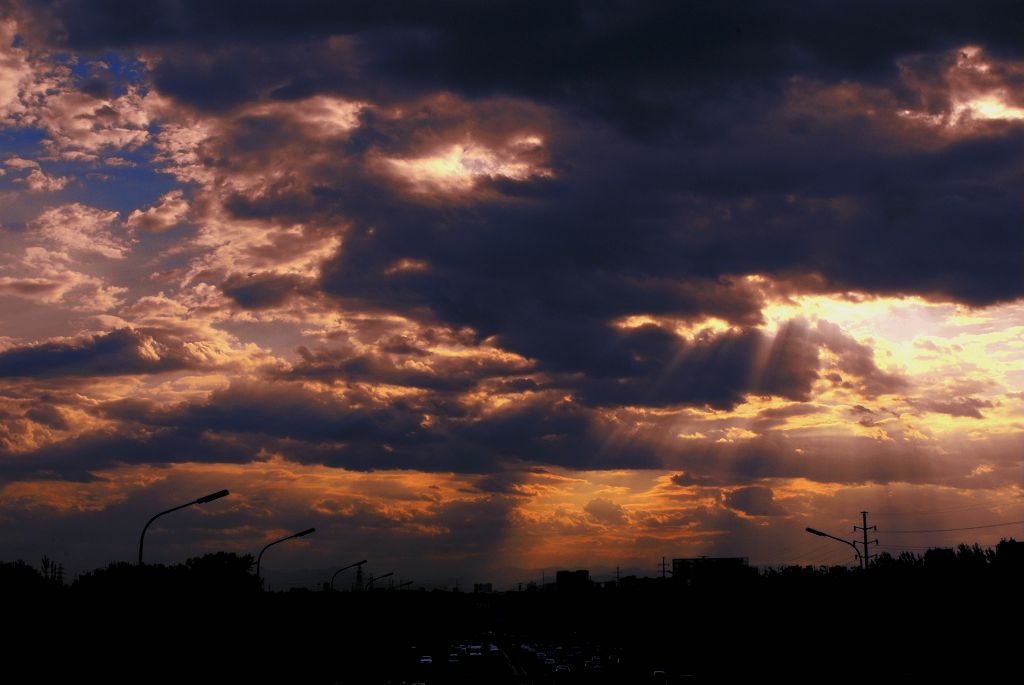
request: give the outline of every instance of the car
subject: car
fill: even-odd
[[[433,663],[432,657],[429,655],[422,655],[419,660],[420,665],[429,665]]]

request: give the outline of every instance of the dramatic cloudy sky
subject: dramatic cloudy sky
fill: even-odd
[[[653,570],[662,556],[745,555],[756,564],[850,562],[850,549],[803,533],[808,524],[844,535],[867,508],[889,550],[1021,534],[1021,525],[936,535],[886,532],[976,526],[1023,519],[1024,415],[1024,14],[1018,2],[689,2],[320,2],[0,1],[0,559],[54,557],[75,572],[134,555],[139,528],[152,513],[224,487],[231,497],[163,519],[148,535],[148,559],[169,562],[217,549],[251,553],[276,536],[316,525],[317,535],[274,549],[270,568],[326,568],[369,557],[374,569],[420,579],[528,580],[541,567]]]

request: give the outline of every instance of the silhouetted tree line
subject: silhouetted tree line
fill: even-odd
[[[760,677],[767,673],[822,675],[854,658],[868,639],[871,656],[891,675],[974,673],[995,654],[1012,654],[1018,634],[1004,626],[1024,609],[1018,581],[1024,568],[1024,543],[1006,539],[990,550],[974,545],[895,555],[882,554],[867,572],[840,566],[789,566],[690,583],[650,577],[614,586],[586,585],[560,590],[556,587],[520,592],[477,593],[440,591],[314,592],[258,592],[251,555],[210,554],[170,566],[115,564],[81,575],[68,585],[57,583],[51,561],[37,569],[22,562],[0,563],[0,590],[9,624],[21,627],[12,652],[35,663],[52,657],[52,644],[33,640],[56,624],[77,626],[59,648],[68,676],[98,675],[102,682],[185,682],[227,682],[362,683],[410,682],[409,668],[424,653],[444,660],[452,643],[488,639],[512,654],[525,642],[621,654],[631,677],[617,680],[579,682],[648,682],[652,671]],[[517,680],[481,678],[464,682],[521,683]]]
[[[64,567],[44,556],[38,570],[23,561],[0,562],[0,593],[30,593],[66,591],[85,594],[106,594],[116,592],[167,592],[228,594],[255,592],[259,587],[254,571],[253,555],[217,552],[188,559],[185,563],[170,565],[138,565],[120,562],[79,575],[69,586],[64,585]],[[921,554],[902,552],[896,555],[884,552],[874,559],[867,574],[873,582],[972,579],[986,578],[995,581],[1020,577],[1024,569],[1024,542],[1004,538],[993,548],[983,548],[977,544],[961,544],[955,548],[932,548]],[[807,583],[817,586],[863,579],[862,570],[845,566],[790,565],[763,569],[760,573],[736,574],[698,578],[696,585],[739,584],[753,587]],[[629,582],[622,582],[618,590],[656,590],[664,586],[655,578],[631,578]],[[598,586],[592,585],[583,590],[597,590]],[[669,582],[669,587],[681,585]]]
[[[993,548],[983,548],[976,543],[972,545],[961,544],[954,548],[932,548],[921,554],[905,551],[894,555],[884,551],[871,561],[870,572],[876,576],[915,577],[943,575],[1008,574],[1024,570],[1024,543],[1011,538],[1002,540]],[[833,576],[857,573],[860,569],[851,569],[845,566],[786,566],[766,570],[763,574],[769,577],[794,575],[801,576]]]
[[[69,592],[76,594],[145,593],[150,592],[196,594],[230,594],[254,592],[259,588],[253,570],[255,562],[251,554],[242,555],[226,552],[216,552],[192,558],[181,564],[167,565],[137,565],[124,562],[111,563],[106,567],[81,574],[67,587],[63,581],[63,565],[54,563],[44,556],[39,571],[23,561],[0,562],[0,592],[26,594]]]

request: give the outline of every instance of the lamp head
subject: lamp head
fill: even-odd
[[[207,503],[226,496],[230,494],[227,489],[223,489],[214,493],[212,493],[197,499],[194,503],[201,504]]]

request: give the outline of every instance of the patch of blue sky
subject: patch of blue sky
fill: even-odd
[[[14,156],[29,159],[34,159],[41,154],[41,144],[46,137],[45,131],[32,127],[17,127],[0,128],[0,162]]]
[[[79,81],[84,81],[105,76],[112,98],[124,94],[128,87],[133,85],[139,87],[144,92],[145,65],[135,56],[111,52],[106,52],[91,56],[89,59],[80,59],[69,65],[73,76]]]
[[[70,201],[76,201],[105,209],[120,211],[125,216],[133,210],[154,204],[160,196],[176,188],[181,188],[182,184],[169,174],[159,172],[147,163],[143,162],[135,166],[94,166],[81,170],[73,189],[70,184],[65,191]]]

